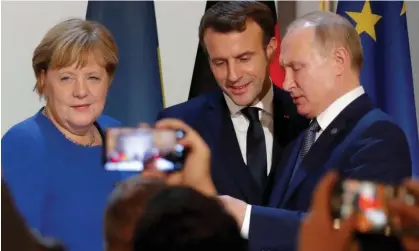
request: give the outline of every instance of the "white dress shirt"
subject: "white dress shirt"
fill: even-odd
[[[272,158],[273,136],[273,87],[271,87],[267,94],[256,104],[251,107],[260,107],[259,114],[259,118],[264,131],[266,147],[267,157],[267,174],[269,174],[271,167]],[[245,108],[245,106],[239,106],[234,103],[225,93],[224,95],[225,99],[230,112],[230,114],[239,145],[242,155],[244,161],[247,165],[246,148],[247,150],[247,132],[249,125],[249,120],[242,114],[241,109]]]
[[[316,135],[316,141],[321,134],[339,114],[351,103],[365,92],[362,86],[360,86],[348,92],[339,98],[334,101],[331,105],[316,118],[320,128],[319,132]],[[248,239],[250,223],[251,213],[251,205],[247,205],[244,219],[243,224],[241,228],[241,233],[242,237]]]

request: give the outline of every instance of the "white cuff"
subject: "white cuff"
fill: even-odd
[[[244,239],[248,239],[249,234],[250,222],[251,212],[251,208],[252,206],[248,204],[246,208],[245,214],[243,222],[241,229],[241,234]]]

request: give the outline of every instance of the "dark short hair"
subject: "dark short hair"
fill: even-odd
[[[257,23],[263,31],[263,45],[266,46],[274,35],[275,22],[271,11],[267,5],[256,1],[220,1],[207,10],[200,21],[199,30],[199,36],[200,44],[206,52],[206,48],[203,39],[206,30],[210,28],[217,32],[223,33],[227,33],[235,31],[240,32],[246,30],[246,21],[251,20]]]
[[[156,251],[188,251],[241,250],[246,250],[246,241],[240,236],[240,231],[234,218],[224,210],[223,206],[216,199],[208,197],[188,187],[170,187],[164,189],[150,199],[139,220],[137,226],[134,236],[134,242],[133,251],[151,250]]]
[[[149,199],[166,186],[166,185],[162,179],[152,178],[144,178],[138,175],[136,175],[120,182],[116,185],[108,199],[107,205],[105,209],[104,220],[104,234],[106,245],[105,251],[114,250],[131,250],[132,246],[132,238],[136,225],[136,223],[143,211],[145,206]]]

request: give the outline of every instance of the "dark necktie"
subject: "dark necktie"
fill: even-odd
[[[300,150],[298,160],[299,158],[299,163],[301,162],[312,146],[314,144],[315,140],[316,134],[320,129],[320,127],[316,119],[314,119],[310,124],[307,130],[306,131]]]
[[[293,170],[292,176],[291,180],[292,180],[296,171],[306,155],[314,143],[315,141],[316,133],[320,130],[320,126],[315,118],[310,124],[305,133],[302,144],[300,148],[299,154]]]
[[[247,145],[246,150],[247,164],[256,181],[263,190],[267,177],[267,158],[265,138],[264,132],[261,124],[259,118],[258,111],[259,113],[259,108],[253,107],[248,107],[243,109],[242,108],[242,113],[247,117],[250,123],[248,128],[247,135]]]

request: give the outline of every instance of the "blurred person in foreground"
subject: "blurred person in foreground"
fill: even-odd
[[[45,106],[34,115],[13,126],[2,138],[2,160],[3,176],[7,183],[18,207],[29,227],[35,229],[43,236],[51,236],[60,240],[69,251],[82,251],[103,250],[103,213],[108,195],[110,194],[115,183],[130,175],[130,172],[106,171],[101,163],[104,128],[120,125],[118,121],[102,114],[110,85],[118,64],[118,50],[112,34],[101,24],[80,19],[70,19],[59,23],[48,31],[33,53],[32,64],[36,79],[35,90],[38,95],[45,100]]]
[[[246,244],[234,219],[224,208],[222,203],[218,200],[215,188],[210,175],[211,155],[209,148],[196,131],[181,121],[174,119],[164,119],[157,122],[155,128],[181,130],[185,132],[185,136],[178,142],[189,150],[182,170],[172,173],[161,172],[150,163],[141,175],[143,179],[162,178],[169,187],[162,189],[152,197],[141,211],[141,215],[137,222],[133,243],[133,250],[175,250],[179,251],[196,250],[246,250]]]
[[[224,208],[220,201],[216,198],[206,196],[190,187],[182,186],[172,186],[164,189],[149,200],[137,224],[136,230],[134,234],[133,251],[151,250],[156,251],[193,251],[197,250],[206,251],[222,250],[241,251],[247,250],[245,240],[241,237],[240,232],[234,219]]]
[[[408,143],[404,132],[389,116],[378,109],[363,88],[359,79],[363,61],[363,54],[360,39],[356,30],[348,20],[334,13],[318,11],[304,15],[290,24],[281,44],[280,63],[284,66],[286,74],[283,88],[290,93],[299,113],[311,120],[309,128],[285,149],[283,158],[267,207],[252,205],[231,197],[226,196],[220,197],[236,218],[243,235],[248,238],[250,250],[275,249],[286,251],[296,250],[298,229],[309,208],[314,188],[323,175],[330,170],[337,170],[343,178],[348,178],[366,180],[398,186],[405,178],[412,176],[412,166]],[[381,245],[380,250],[393,248],[385,242],[372,243],[370,238],[363,238],[363,244]]]
[[[395,215],[395,224],[399,225],[406,233],[401,238],[405,251],[419,251],[419,180],[405,180],[404,184],[408,191],[414,196],[415,200],[414,205],[409,205],[405,202],[401,200],[397,199],[390,201],[390,212]]]
[[[309,213],[302,223],[299,231],[298,246],[298,251],[334,251],[361,250],[355,239],[355,235],[357,220],[355,214],[351,215],[341,223],[338,230],[334,226],[331,211],[331,198],[334,186],[338,180],[338,174],[335,172],[329,172],[322,178],[313,194],[313,201]],[[401,224],[402,235],[398,237],[402,240],[403,250],[408,251],[419,251],[419,181],[409,180],[404,183],[409,191],[415,196],[416,202],[414,205],[409,205],[398,199],[392,199],[389,203],[391,210],[390,214],[396,216],[394,224]],[[371,250],[379,250],[374,248],[374,243],[371,243]],[[377,241],[375,248],[379,247]]]
[[[151,198],[164,188],[167,186],[162,178],[147,177],[147,174],[139,176],[137,175],[120,182],[114,189],[108,200],[108,204],[106,207],[104,219],[105,251],[131,251],[133,243],[133,234],[137,223],[144,210],[144,208],[150,198]]]
[[[41,236],[35,231],[31,231],[27,226],[19,212],[11,195],[8,187],[2,178],[1,183],[1,214],[2,220],[1,224],[2,232],[1,239],[2,237],[2,243],[1,247],[3,251],[17,251],[15,250],[24,251],[64,251],[65,249],[61,244],[54,239]]]

